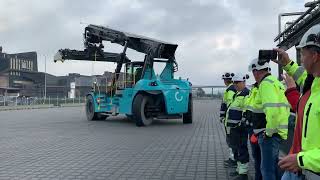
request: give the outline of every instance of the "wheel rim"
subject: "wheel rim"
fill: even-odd
[[[152,123],[153,119],[149,112],[147,112],[147,108],[149,104],[150,106],[150,99],[146,97],[143,104],[143,110],[142,117],[144,118],[142,118],[144,125],[150,125]]]
[[[148,101],[147,101],[144,108],[144,115],[146,119],[152,118],[151,117],[151,116],[149,112],[147,112],[148,106],[149,105]]]

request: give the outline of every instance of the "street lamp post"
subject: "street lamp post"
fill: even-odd
[[[46,56],[44,53],[45,61],[45,69],[44,82],[44,99],[46,99],[46,98],[47,89],[46,91],[47,87],[46,72]]]
[[[293,12],[289,13],[280,13],[278,16],[278,32],[280,36],[281,32],[281,28],[282,24],[281,26],[282,17],[289,16],[296,16],[304,14],[306,12]],[[278,66],[278,78],[281,79],[282,79],[283,70],[281,66]],[[279,36],[279,43],[281,42],[281,38]]]

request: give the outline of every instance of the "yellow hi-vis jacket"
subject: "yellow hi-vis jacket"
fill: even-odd
[[[227,87],[224,93],[223,98],[221,105],[220,112],[220,118],[221,122],[225,122],[227,108],[228,108],[233,100],[233,98],[237,91],[236,90],[234,85],[232,84],[228,86]]]
[[[238,127],[242,122],[243,124],[243,113],[245,110],[245,104],[246,96],[250,95],[249,94],[249,89],[245,88],[240,92],[237,92],[237,94],[235,94],[232,102],[228,108],[227,113],[225,125],[228,128],[233,128]]]
[[[319,137],[320,125],[320,77],[315,77],[312,83],[311,88],[311,93],[309,98],[304,108],[303,117],[302,136],[301,143],[302,147],[302,151],[298,153],[297,158],[298,163],[301,168],[312,171],[320,175],[320,141]],[[298,84],[302,86],[305,84],[307,77],[307,73],[302,66],[298,66],[296,62],[291,61],[289,64],[284,67],[287,73],[292,76]]]
[[[275,77],[269,74],[263,78],[259,84],[258,91],[258,95],[255,99],[254,105],[257,111],[260,111],[257,118],[254,114],[253,119],[258,120],[253,122],[254,129],[255,133],[265,131],[266,135],[270,137],[274,134],[279,134],[282,139],[287,139],[288,127],[288,120],[290,113],[290,106],[285,95],[285,89],[282,83]],[[260,116],[261,114],[264,116]],[[265,114],[263,115],[262,112]]]
[[[255,103],[255,101],[254,103],[256,97],[258,93],[258,88],[257,84],[254,84],[251,89],[249,94],[246,98],[245,103],[245,116],[247,125],[250,125],[248,126],[253,127],[253,124],[252,113],[255,113],[256,111],[255,106],[254,108]]]

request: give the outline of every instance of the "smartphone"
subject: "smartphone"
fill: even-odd
[[[258,59],[261,60],[268,60],[268,61],[272,59],[277,59],[277,51],[273,50],[259,50],[259,55]]]

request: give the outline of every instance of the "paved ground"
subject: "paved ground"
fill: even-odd
[[[120,117],[101,121],[87,122],[82,106],[78,107],[9,111],[0,112],[0,179],[140,179],[217,179],[221,180],[228,179],[228,170],[223,167],[223,161],[227,157],[224,133],[222,126],[217,120],[219,102],[201,100],[194,102],[194,123],[190,125],[184,125],[181,120],[157,120],[152,126],[139,128],[132,122]]]

